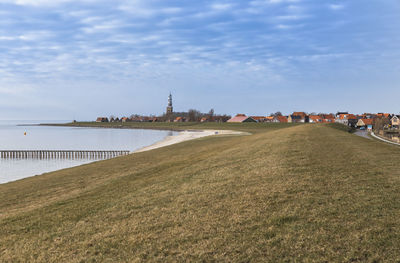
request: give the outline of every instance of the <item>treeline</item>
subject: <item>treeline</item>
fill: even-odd
[[[207,113],[203,113],[198,110],[194,109],[191,109],[186,112],[172,112],[174,113],[168,115],[164,114],[163,117],[166,121],[171,120],[177,120],[177,118],[182,118],[182,121],[194,122],[207,121],[213,122],[215,121],[219,121],[224,122],[230,119],[232,117],[226,114],[222,115],[215,114],[214,109],[212,109]]]
[[[117,117],[113,115],[110,116],[109,119],[110,122],[177,122],[175,121],[184,122],[225,122],[231,118],[231,115],[222,114],[224,115],[219,114],[215,114],[214,109],[211,109],[208,113],[203,113],[195,109],[191,109],[186,112],[174,112],[170,114],[164,114],[160,116],[151,115],[149,116],[145,116],[137,114],[133,114],[128,117]]]

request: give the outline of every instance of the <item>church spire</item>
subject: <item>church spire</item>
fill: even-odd
[[[168,98],[168,107],[172,107],[172,96],[171,91]]]
[[[168,97],[168,105],[166,109],[166,113],[167,115],[171,115],[173,112],[172,97],[171,91]]]

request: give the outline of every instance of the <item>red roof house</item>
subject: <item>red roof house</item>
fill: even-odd
[[[106,117],[98,117],[96,120],[96,122],[109,122],[108,118]]]
[[[323,121],[323,120],[320,116],[316,115],[310,115],[309,118],[311,123],[322,123]]]
[[[265,122],[266,118],[267,117],[261,116],[250,116],[251,118],[258,122]]]
[[[288,121],[287,117],[285,116],[277,116],[274,118],[274,122],[285,123],[289,122]]]
[[[234,123],[253,122],[258,122],[252,118],[247,116],[243,114],[237,114],[236,116],[228,120],[227,122]]]

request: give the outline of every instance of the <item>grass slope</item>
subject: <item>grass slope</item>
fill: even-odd
[[[255,133],[269,131],[282,128],[294,126],[298,124],[286,123],[227,123],[205,122],[204,123],[194,122],[171,123],[165,122],[128,122],[108,123],[86,122],[75,122],[77,123],[57,124],[43,124],[41,125],[61,126],[84,127],[107,128],[117,128],[140,129],[150,129],[173,130],[200,130],[209,129],[230,130],[243,131]]]
[[[104,261],[114,262],[157,261],[226,261],[253,262],[314,261],[319,262],[400,261],[400,171],[398,167],[400,148],[365,139],[325,125],[305,125],[256,128],[250,124],[249,129],[255,133],[250,136],[233,136],[205,138],[151,151],[65,170],[0,186],[0,261],[77,262]]]

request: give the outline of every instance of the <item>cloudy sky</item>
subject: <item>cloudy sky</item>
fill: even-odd
[[[206,111],[213,107],[217,113],[268,114],[279,110],[285,113],[293,111],[330,112],[345,110],[356,112],[400,112],[400,2],[396,0],[204,0],[196,1],[174,0],[0,0],[0,119],[64,119],[92,120],[99,115],[161,114],[165,109],[169,92],[173,93],[175,110],[181,111],[193,108]]]

